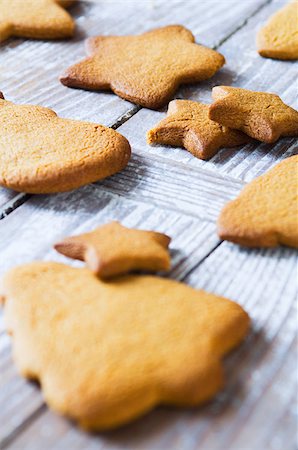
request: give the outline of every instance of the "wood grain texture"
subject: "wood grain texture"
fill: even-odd
[[[34,41],[12,38],[0,45],[0,88],[7,99],[19,103],[39,104],[52,108],[63,117],[100,123],[109,126],[115,125],[123,116],[126,120],[140,108],[108,92],[98,93],[66,88],[57,79],[65,68],[84,57],[84,39],[89,36],[100,34],[134,34],[143,32],[152,28],[173,23],[181,23],[192,30],[198,41],[210,46],[215,46],[228,35],[234,32],[247,18],[267,0],[250,0],[241,4],[236,0],[229,0],[229,8],[218,0],[205,1],[187,0],[187,9],[184,1],[172,0],[170,8],[164,0],[151,0],[140,2],[136,0],[122,1],[101,1],[92,2],[76,2],[70,11],[76,20],[77,28],[74,39],[67,41]],[[9,207],[8,203],[16,194],[0,187],[0,213],[5,213]],[[191,13],[195,7],[196,14]]]
[[[259,56],[255,46],[255,36],[260,26],[270,15],[284,4],[286,0],[276,0],[265,7],[255,16],[248,20],[247,24],[217,49],[226,57],[226,65],[210,80],[198,85],[186,86],[177,93],[175,97],[210,103],[212,87],[216,85],[231,85],[254,90],[273,92],[279,94],[286,103],[297,108],[296,96],[297,86],[296,80],[297,76],[297,63],[266,59]],[[282,159],[298,152],[297,139],[293,138],[283,138],[273,145],[261,143],[250,144],[233,149],[223,149],[209,161],[201,161],[182,149],[163,146],[149,146],[146,142],[146,132],[158,123],[165,115],[165,111],[157,112],[142,109],[118,130],[129,139],[134,152],[147,157],[159,155],[169,160],[178,161],[192,167],[202,168],[248,182],[265,171]]]
[[[146,202],[170,209],[202,218],[203,220],[216,221],[220,211],[226,203],[237,195],[244,185],[241,181],[235,180],[228,177],[223,177],[212,172],[198,168],[186,167],[182,163],[171,162],[170,166],[168,162],[158,156],[150,157],[149,161],[142,155],[133,155],[133,156],[126,169],[120,173],[96,184],[98,189],[103,188],[108,192],[112,192],[128,198]]]
[[[18,429],[24,424],[24,420],[36,413],[43,403],[41,394],[34,384],[29,383],[20,376],[12,363],[11,356],[11,351],[10,340],[7,335],[0,331],[0,370],[1,374],[0,381],[0,400],[1,408],[0,437],[2,445],[5,443],[5,438]],[[3,327],[1,323],[1,330]]]

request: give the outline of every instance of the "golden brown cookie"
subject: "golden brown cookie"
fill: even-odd
[[[298,136],[298,112],[283,102],[278,95],[264,92],[256,92],[244,89],[226,86],[218,86],[212,89],[212,95],[214,102],[209,109],[209,118],[217,122],[222,125],[243,131],[248,135],[254,138],[267,143],[272,143],[278,140],[282,136]]]
[[[185,406],[198,405],[211,399],[223,385],[222,357],[241,342],[247,333],[249,325],[249,317],[239,305],[226,299],[191,288],[181,283],[153,276],[126,276],[103,282],[87,269],[72,268],[63,264],[35,262],[13,269],[5,276],[3,293],[5,297],[5,321],[8,332],[12,334],[14,359],[19,370],[23,376],[39,380],[47,403],[53,409],[78,421],[81,426],[87,429],[108,429],[130,421],[150,410],[158,404]]]
[[[85,261],[87,265],[91,270],[102,278],[106,278],[126,273],[137,270],[144,270],[152,272],[167,271],[170,269],[170,256],[168,250],[170,238],[164,234],[152,231],[147,231],[127,228],[123,226],[118,222],[111,222],[103,226],[97,228],[91,232],[76,236],[69,237],[54,246],[57,251],[71,258]]]
[[[130,147],[128,141],[121,135],[112,129],[96,124],[59,118],[54,111],[40,106],[28,105],[17,105],[0,98],[0,185],[19,191],[31,193],[50,193],[67,191],[104,178],[122,170],[126,165],[130,157]]]
[[[243,245],[253,247],[274,247],[280,244],[298,248],[298,156],[292,156],[278,164],[264,175],[257,178],[245,187],[237,199],[229,203],[223,208],[218,221],[218,233],[220,238],[234,242]]]
[[[73,35],[74,27],[74,22],[70,15],[63,9],[73,3],[73,1],[61,0],[0,0],[0,42],[12,36],[24,37],[38,39],[54,39],[70,37]]]
[[[167,115],[168,116],[147,133],[147,143],[152,144],[156,143],[183,147],[196,157],[202,159],[208,159],[214,156],[221,148],[228,147],[232,147],[246,143],[250,140],[247,135],[236,130],[224,127],[209,119],[208,115],[209,109],[209,105],[187,100],[174,100],[169,103]]]
[[[298,60],[298,2],[294,1],[285,6],[271,17],[268,22],[257,34],[257,45],[258,51],[261,56],[275,59],[288,60]]]
[[[221,68],[225,61],[223,56],[215,51],[201,45],[195,44],[194,37],[191,32],[182,26],[176,25],[156,29],[137,36],[98,36],[87,40],[87,51],[91,56],[67,69],[60,79],[65,86],[94,90],[111,90],[116,94],[125,99],[146,107],[156,109],[166,104],[178,88],[180,84],[197,82],[210,78]]]

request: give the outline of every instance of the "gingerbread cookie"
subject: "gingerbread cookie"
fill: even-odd
[[[170,238],[164,234],[152,231],[146,231],[126,228],[118,222],[113,222],[97,228],[91,232],[76,236],[69,237],[54,246],[57,251],[68,257],[85,261],[88,266],[91,270],[102,278],[106,278],[125,273],[137,270],[144,270],[153,272],[162,271],[166,271],[170,269],[170,256],[168,250]]]
[[[264,175],[257,178],[245,187],[237,199],[227,204],[222,211],[218,221],[218,233],[221,238],[243,245],[253,247],[274,247],[280,244],[298,248],[298,191],[297,186],[298,164],[298,156],[292,156],[278,164]]]
[[[261,56],[275,59],[288,60],[298,60],[298,5],[297,1],[294,1],[285,6],[270,18],[268,22],[259,32],[257,36],[257,45],[258,51]]]
[[[209,106],[198,102],[183,100],[174,100],[169,103],[167,115],[158,125],[147,133],[147,140],[149,144],[157,143],[181,147],[183,147],[196,157],[202,159],[208,159],[212,157],[217,153],[219,149],[226,147],[234,147],[246,143],[250,140],[247,135],[236,130],[221,126],[217,123],[209,119],[208,114],[209,110]]]
[[[210,106],[209,113],[209,118],[217,122],[222,125],[243,131],[248,135],[254,138],[267,143],[272,143],[278,140],[282,136],[298,136],[298,112],[283,102],[278,95],[264,92],[256,92],[239,88],[224,86],[218,86],[212,89],[212,96],[215,102]]]
[[[126,276],[103,282],[87,269],[72,268],[63,264],[34,262],[11,270],[4,278],[3,289],[5,300],[5,321],[8,332],[13,335],[13,353],[16,364],[22,375],[40,381],[46,402],[55,410],[76,420],[84,429],[108,429],[128,422],[145,413],[159,404],[186,406],[198,405],[211,399],[223,385],[222,357],[241,342],[247,333],[250,319],[240,306],[226,299],[191,288],[181,283],[153,276]]]
[[[210,78],[221,68],[225,61],[223,56],[215,51],[201,45],[195,44],[194,37],[191,32],[182,26],[175,25],[156,29],[137,36],[98,36],[87,40],[87,50],[91,56],[66,70],[65,74],[60,79],[65,86],[94,90],[106,90],[110,89],[116,94],[125,99],[146,107],[156,109],[166,104],[178,88],[180,84],[197,82]]]
[[[26,105],[16,105],[1,98],[0,103],[0,185],[19,191],[31,193],[50,193],[66,191],[102,179],[119,171],[125,167],[130,157],[130,147],[128,141],[121,135],[112,129],[96,124],[59,118],[54,111],[40,106]]]
[[[73,35],[74,27],[74,23],[72,18],[63,8],[68,7],[74,1],[60,0],[0,0],[0,42],[12,36],[24,37],[38,39],[54,39],[70,37]]]

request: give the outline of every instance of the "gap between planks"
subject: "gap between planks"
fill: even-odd
[[[47,408],[46,404],[42,403],[39,407],[24,420],[11,434],[4,438],[0,444],[0,450],[4,450],[10,446],[15,438],[16,437],[25,429],[39,417],[46,412]]]
[[[274,0],[266,0],[265,2],[258,7],[247,17],[232,31],[225,37],[220,40],[213,48],[216,50],[222,45],[228,41],[231,38],[248,23],[248,21],[257,15],[262,9],[270,4]]]
[[[274,0],[266,0],[260,5],[251,13],[237,26],[229,33],[223,38],[219,42],[211,47],[216,50],[231,38],[248,23],[248,21],[254,17],[265,7],[270,4]],[[20,193],[11,200],[3,205],[2,210],[0,213],[0,221],[6,217],[16,209],[24,204],[31,196],[30,194]],[[133,105],[131,109],[119,117],[115,122],[109,126],[115,130],[116,130],[136,114],[143,108],[137,105]],[[238,181],[236,178],[233,180]]]

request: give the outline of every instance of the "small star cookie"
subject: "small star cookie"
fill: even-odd
[[[84,185],[104,178],[122,170],[130,159],[130,145],[124,137],[112,129],[96,124],[91,123],[59,118],[53,110],[44,107],[32,105],[17,105],[0,98],[0,185],[18,191],[30,193],[55,193],[74,189]]]
[[[193,83],[210,78],[221,68],[225,61],[223,56],[217,52],[201,45],[195,44],[194,37],[191,32],[182,26],[176,25],[156,29],[137,36],[98,36],[87,40],[87,50],[90,56],[81,62],[67,69],[60,79],[65,86],[94,90],[106,90],[110,89],[119,96],[134,103],[153,109],[157,109],[167,103],[182,83]]]
[[[122,425],[144,414],[159,404],[186,407],[198,405],[211,399],[223,386],[222,358],[243,340],[248,331],[249,319],[245,311],[237,304],[224,298],[197,290],[175,281],[154,276],[130,275],[104,282],[86,268],[73,268],[62,264],[35,262],[14,268],[3,278],[2,289],[6,329],[12,335],[14,360],[21,374],[26,377],[39,380],[46,401],[52,409],[77,421],[85,429],[103,430]]]
[[[212,96],[215,102],[210,105],[209,114],[209,118],[225,126],[240,130],[255,139],[268,143],[273,143],[278,140],[281,136],[298,136],[298,112],[283,102],[278,95],[264,92],[256,92],[239,88],[224,86],[218,86],[212,89]]]
[[[298,5],[297,1],[294,1],[285,6],[270,18],[267,24],[258,32],[257,39],[257,45],[258,51],[261,56],[275,59],[288,60],[298,60]]]
[[[209,110],[209,106],[198,102],[183,100],[174,100],[169,103],[167,115],[158,125],[147,133],[147,140],[149,144],[157,143],[162,144],[183,147],[196,157],[202,159],[209,159],[215,155],[219,149],[226,147],[234,147],[249,142],[250,140],[247,135],[238,131],[222,126],[215,122],[209,119],[208,114]]]
[[[221,212],[218,222],[218,233],[221,239],[228,240],[243,245],[251,247],[274,247],[280,244],[298,248],[298,190],[297,186],[298,174],[298,156],[292,156],[278,164],[264,175],[257,178],[246,186],[240,194],[237,199],[227,204]]]
[[[137,270],[144,270],[152,272],[163,271],[168,271],[170,268],[170,259],[168,248],[170,242],[170,238],[162,233],[127,228],[115,221],[97,228],[93,231],[85,234],[69,237],[54,246],[57,251],[68,257],[85,261],[88,266],[91,270],[102,278],[106,278],[126,273]]]
[[[74,23],[72,17],[62,8],[68,6],[74,1],[56,0],[0,0],[0,42],[5,40],[11,36],[15,36],[38,39],[54,39],[70,37],[73,35],[74,27]]]

